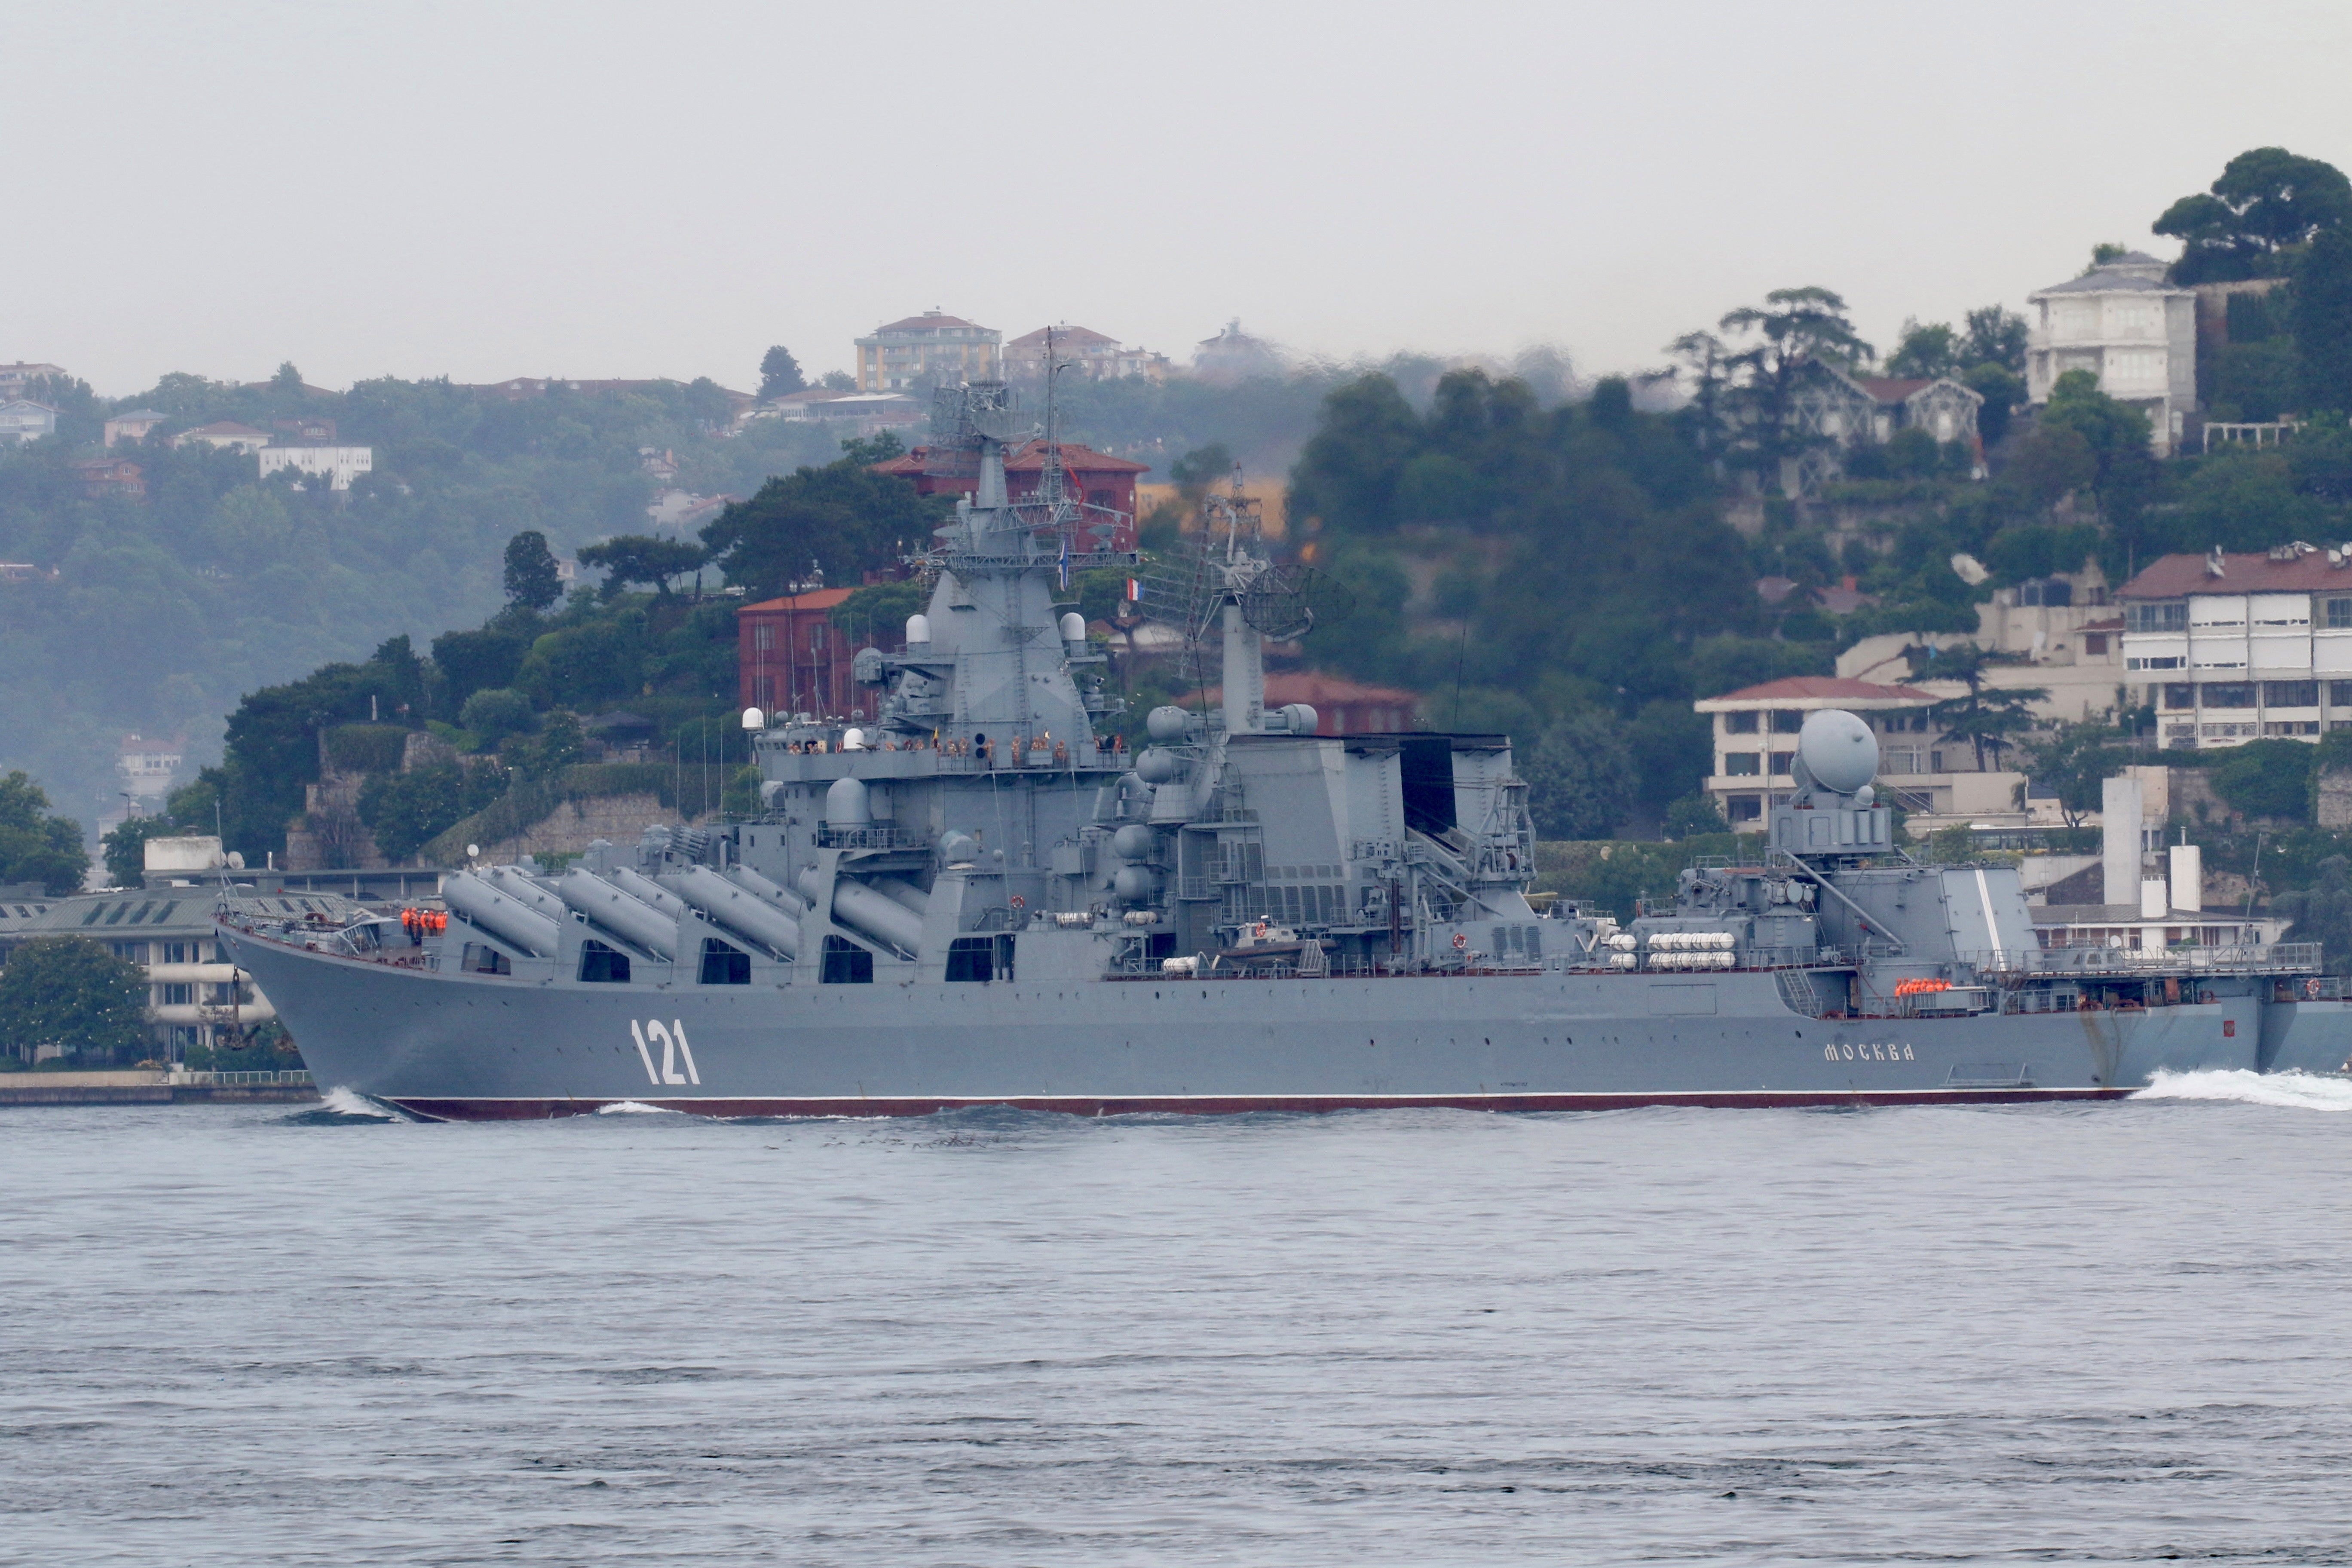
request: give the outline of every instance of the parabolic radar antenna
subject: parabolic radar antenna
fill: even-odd
[[[1866,723],[1851,711],[1826,710],[1810,713],[1802,723],[1798,744],[1799,756],[1814,782],[1840,795],[1851,795],[1871,782],[1880,762],[1877,742]]]
[[[1319,626],[1333,624],[1346,618],[1355,605],[1352,592],[1339,581],[1307,565],[1268,565],[1252,579],[1238,599],[1244,622],[1269,639],[1286,642]]]

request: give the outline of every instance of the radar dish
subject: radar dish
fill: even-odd
[[[1803,721],[1798,742],[1799,757],[1815,782],[1837,794],[1851,795],[1872,781],[1879,762],[1878,745],[1867,724],[1851,711],[1825,709],[1810,713]]]
[[[1180,542],[1175,548],[1155,556],[1139,572],[1137,609],[1143,616],[1178,630],[1190,641],[1204,636],[1222,601],[1225,581],[1223,567],[1213,560],[1198,537]]]
[[[1269,566],[1256,575],[1239,599],[1244,622],[1268,638],[1278,641],[1293,640],[1316,627],[1345,619],[1354,607],[1354,595],[1344,584],[1310,567],[1299,564]]]

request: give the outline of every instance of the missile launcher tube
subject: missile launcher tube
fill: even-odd
[[[616,868],[607,874],[610,880],[624,890],[673,920],[684,912],[685,905],[679,898],[650,879],[631,868]]]
[[[758,872],[740,866],[726,868],[720,874],[736,885],[773,904],[797,921],[809,910],[809,901],[795,891],[772,880]]]
[[[877,939],[909,955],[920,952],[923,921],[920,918],[884,894],[853,880],[835,879],[833,909],[834,917],[860,932]],[[802,873],[801,889],[814,900],[818,882],[814,869]]]
[[[575,866],[558,883],[557,890],[565,904],[661,960],[673,958],[677,941],[677,922],[607,880]]]
[[[709,919],[787,957],[798,956],[800,931],[798,922],[772,904],[706,867],[695,866],[664,875],[669,892],[702,911]]]
[[[491,887],[559,924],[569,916],[561,900],[516,867],[499,866],[491,868],[482,875]]]
[[[458,871],[443,879],[442,896],[446,904],[476,925],[538,957],[552,956],[557,950],[559,929],[555,922],[469,872]]]

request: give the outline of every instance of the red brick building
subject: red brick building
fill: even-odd
[[[851,588],[831,588],[744,605],[739,608],[739,706],[788,713],[803,711],[825,717],[856,718],[869,717],[876,692],[856,686],[851,670],[856,651],[870,645],[892,652],[904,647],[902,626],[844,628],[833,625],[829,614],[851,595]]]
[[[70,467],[79,484],[82,494],[88,499],[101,500],[109,496],[120,496],[143,501],[147,493],[140,464],[122,458],[99,458],[74,462]]]
[[[1066,488],[1074,499],[1123,514],[1118,531],[1106,547],[1118,552],[1136,549],[1136,488],[1139,476],[1150,470],[1149,465],[1101,453],[1074,442],[1060,443]],[[975,495],[977,473],[929,471],[935,468],[950,470],[954,465],[934,460],[931,447],[918,446],[901,457],[874,466],[875,472],[908,478],[920,494]],[[1005,450],[1007,498],[1016,505],[1034,500],[1044,479],[1046,443],[1034,439]]]

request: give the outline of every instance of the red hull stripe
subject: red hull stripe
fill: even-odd
[[[1218,1115],[1274,1111],[1322,1113],[1347,1110],[1443,1108],[1488,1111],[1605,1110],[1653,1106],[1735,1109],[1979,1104],[2122,1099],[2133,1091],[2123,1088],[2041,1089],[2022,1088],[1936,1090],[1779,1091],[1657,1093],[1388,1096],[1022,1097],[886,1099],[873,1098],[644,1099],[632,1100],[385,1097],[391,1103],[419,1118],[450,1121],[541,1119],[596,1112],[607,1105],[628,1103],[716,1118],[925,1116],[953,1110],[998,1107],[1090,1116],[1153,1113]]]

